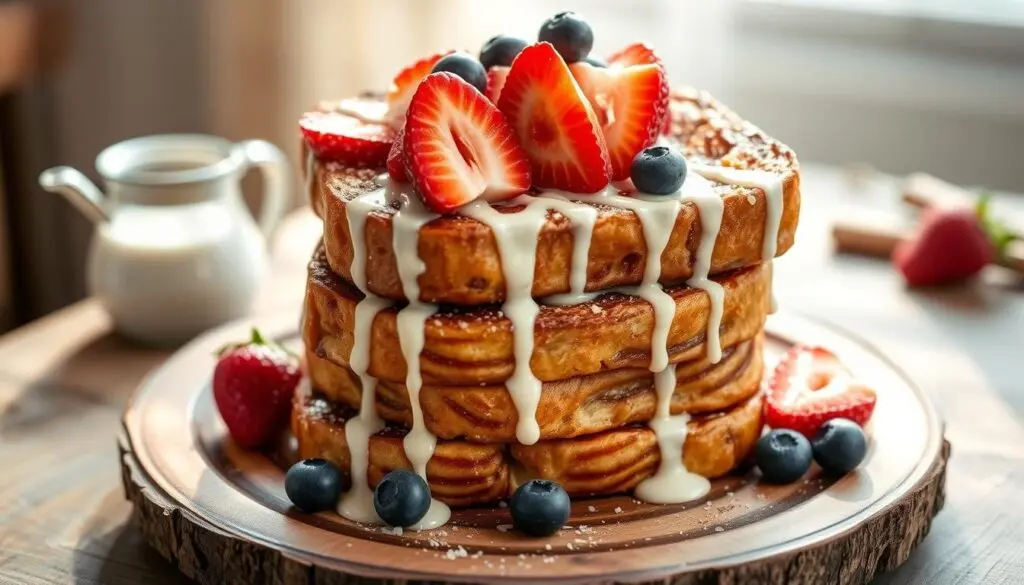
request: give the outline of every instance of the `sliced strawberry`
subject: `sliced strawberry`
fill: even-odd
[[[655,143],[664,126],[669,104],[669,89],[664,68],[658,63],[653,63],[598,68],[584,62],[572,64],[572,73],[593,107],[600,123],[608,150],[612,171],[611,180],[623,180],[629,177],[631,163],[638,152]]]
[[[833,353],[821,347],[793,346],[783,357],[773,372],[766,391],[764,415],[766,424],[774,428],[788,428],[812,438],[824,422],[837,418],[847,418],[862,426],[866,424],[872,415],[876,402],[876,392],[854,379]]]
[[[607,185],[609,172],[608,155],[596,115],[564,62],[550,43],[542,42],[525,48],[515,59],[510,69],[498,103],[529,155],[534,184],[543,188],[554,188],[583,193],[595,193]]]
[[[660,64],[661,60],[651,48],[645,44],[637,42],[628,45],[617,51],[608,57],[607,62],[610,67],[626,67],[635,65],[656,64]]]
[[[449,213],[478,198],[493,201],[503,200],[524,192],[530,187],[530,165],[525,152],[501,112],[476,89],[452,73],[441,72],[429,75],[419,86],[410,103],[405,129],[404,152],[408,173],[427,206],[438,213]]]
[[[301,117],[299,125],[307,144],[319,159],[341,162],[355,166],[379,167],[384,165],[395,136],[395,131],[387,125],[363,122],[356,118],[336,112],[311,112]]]
[[[487,71],[487,81],[486,94],[493,104],[497,104],[508,75],[510,67],[504,66],[495,66]]]
[[[425,57],[403,68],[393,80],[386,96],[388,111],[392,114],[405,113],[418,85],[432,70],[438,61],[453,51],[446,51]]]
[[[406,164],[404,156],[404,138],[405,130],[403,125],[399,130],[392,145],[391,149],[387,157],[386,166],[390,178],[399,182],[408,182],[409,178],[406,171]]]

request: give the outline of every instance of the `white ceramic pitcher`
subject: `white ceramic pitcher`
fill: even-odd
[[[89,250],[88,285],[91,293],[98,297],[121,333],[142,342],[157,345],[177,345],[214,326],[247,315],[267,269],[266,242],[288,206],[289,188],[286,160],[280,149],[259,139],[236,143],[214,136],[183,134],[146,136],[114,144],[97,155],[96,168],[105,181],[106,196],[80,172],[70,167],[56,167],[43,172],[38,180],[44,189],[61,194],[98,225]],[[242,200],[238,181],[254,165],[264,172],[264,199],[258,227]]]

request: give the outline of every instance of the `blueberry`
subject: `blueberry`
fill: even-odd
[[[397,470],[387,473],[374,490],[374,507],[380,519],[391,526],[409,527],[417,523],[427,514],[431,501],[431,496],[428,484],[417,474],[408,470]]]
[[[489,69],[495,66],[510,66],[515,57],[529,44],[526,41],[518,38],[504,35],[497,35],[488,40],[482,48],[478,59],[485,69]]]
[[[518,488],[510,499],[509,506],[516,529],[530,536],[550,536],[564,526],[570,515],[570,498],[564,489],[557,482],[546,480],[531,480]]]
[[[678,191],[683,184],[687,173],[686,161],[679,152],[666,146],[651,146],[638,153],[631,164],[631,178],[636,188],[643,193],[665,195]]]
[[[591,51],[594,39],[592,30],[589,25],[576,14],[572,12],[561,12],[544,22],[540,29],[538,36],[539,41],[551,43],[566,63],[573,63],[585,59]]]
[[[588,56],[583,60],[587,63],[595,67],[602,68],[606,68],[608,67],[607,63],[603,60],[597,57],[592,56]]]
[[[774,429],[761,438],[756,445],[755,454],[756,462],[766,480],[771,483],[783,484],[792,482],[803,476],[809,469],[812,459],[812,448],[806,437],[794,431],[787,429]]]
[[[342,485],[342,478],[338,469],[329,462],[323,459],[316,458],[302,460],[291,466],[286,475],[285,482],[285,490],[288,497],[295,506],[304,512],[313,513],[329,509],[335,505],[341,493]]]
[[[460,77],[468,83],[476,88],[481,92],[485,91],[487,83],[487,76],[486,71],[481,63],[466,53],[453,53],[444,57],[437,62],[431,72],[451,72]]]
[[[820,428],[812,440],[813,456],[816,462],[827,472],[838,475],[847,473],[855,469],[865,458],[867,450],[867,440],[865,434],[859,425],[848,419],[839,418],[825,422]]]

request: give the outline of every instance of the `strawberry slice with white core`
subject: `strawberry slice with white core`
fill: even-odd
[[[487,75],[487,81],[486,94],[493,104],[497,104],[508,75],[510,67],[504,66],[495,66],[488,70]]]
[[[379,167],[385,164],[387,156],[395,137],[395,132],[390,126],[373,123],[367,123],[351,116],[334,112],[310,112],[300,119],[299,125],[308,146],[320,160],[335,161],[359,167]]]
[[[822,347],[793,346],[783,357],[769,379],[765,398],[764,421],[773,428],[784,428],[791,429],[812,438],[824,422],[836,418],[847,418],[864,427],[873,413],[877,398],[875,391],[854,378],[833,353]]]
[[[596,193],[608,184],[609,164],[605,142],[595,113],[561,57],[550,43],[542,42],[525,48],[513,61],[497,105],[514,129],[529,156],[534,184],[542,188],[553,188],[582,193]]]
[[[393,80],[386,95],[387,109],[386,119],[395,127],[401,126],[410,101],[418,86],[431,72],[433,68],[440,59],[454,51],[436,53],[420,59],[402,69]]]
[[[476,89],[452,73],[440,72],[429,75],[419,86],[410,103],[405,126],[404,153],[408,174],[428,208],[439,213],[449,213],[479,198],[489,201],[503,200],[525,192],[531,186],[529,161],[525,152],[501,112]]]
[[[664,68],[658,63],[633,64],[626,66],[611,66],[607,68],[598,68],[584,62],[571,65],[572,73],[590,102],[598,118],[607,147],[612,170],[611,179],[617,181],[629,178],[631,164],[637,153],[656,142],[668,113],[669,99],[669,88]]]

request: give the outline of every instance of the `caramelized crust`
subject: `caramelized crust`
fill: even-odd
[[[677,91],[672,100],[673,131],[670,139],[677,143],[690,160],[711,165],[768,171],[784,179],[783,209],[777,244],[777,256],[792,246],[800,208],[799,169],[793,152],[704,93]],[[439,217],[420,228],[418,252],[427,269],[419,279],[421,301],[464,306],[503,302],[505,295],[505,282],[500,254],[489,226],[461,215]],[[589,252],[587,291],[640,283],[647,253],[641,224],[633,211],[595,204],[599,212]],[[312,207],[324,219],[324,240],[328,262],[335,272],[350,281],[353,249],[346,213],[346,204],[357,196],[376,188],[373,178],[378,170],[342,167],[336,164],[316,162],[312,167],[310,195]],[[763,190],[711,182],[726,204],[713,256],[712,275],[761,262],[767,203]],[[571,221],[552,210],[540,231],[532,292],[535,298],[569,291],[573,240]],[[367,217],[364,237],[368,269],[367,288],[375,294],[392,299],[404,299],[395,256],[412,252],[392,249],[392,207],[382,207]],[[680,282],[691,277],[701,230],[696,206],[691,203],[683,205],[663,255],[661,279],[664,284]],[[520,209],[513,206],[498,209],[511,214]]]
[[[535,344],[530,364],[535,376],[546,383],[580,376],[628,368],[648,368],[654,323],[653,309],[647,300],[610,292],[590,302],[567,307],[542,307],[534,327]],[[508,379],[514,371],[513,335],[510,321],[494,306],[473,308],[445,308],[426,320],[425,345],[419,360],[425,384],[455,386],[500,384]],[[303,329],[304,342],[317,356],[347,367],[352,346],[355,307],[362,295],[350,283],[332,273],[319,252],[309,266]],[[762,264],[716,277],[726,291],[720,333],[722,347],[730,347],[755,336],[763,327],[769,304],[770,271]],[[672,364],[698,359],[706,354],[705,337],[710,304],[707,293],[686,286],[666,289],[676,302],[676,311],[667,340]],[[371,348],[369,374],[386,382],[404,383],[407,370],[399,342],[395,307],[380,312],[374,320],[368,342]]]
[[[536,416],[542,439],[573,438],[650,420],[655,415],[656,401],[652,374],[648,370],[629,368],[543,384]],[[481,386],[428,385],[421,388],[419,398],[426,426],[432,434],[445,439],[463,438],[475,442],[515,442],[518,413],[509,393],[503,385]],[[763,339],[759,336],[726,349],[720,362],[714,365],[702,358],[679,364],[676,369],[677,383],[671,406],[672,414],[688,413],[695,414],[724,410],[747,399],[759,390],[763,367],[761,348]],[[310,351],[306,354],[308,371],[313,386],[328,400],[354,408],[360,407],[361,382],[349,368],[335,364]],[[375,395],[378,414],[387,421],[409,427],[413,421],[405,384],[382,381],[376,385]]]
[[[656,471],[660,457],[654,434],[647,426],[632,426],[572,439],[542,441],[530,446],[473,443],[455,440],[440,440],[427,466],[427,478],[433,496],[451,506],[460,507],[494,502],[510,495],[521,482],[535,477],[559,481],[572,496],[605,495],[629,491]],[[761,397],[757,394],[734,408],[723,412],[695,417],[690,424],[682,458],[690,471],[712,478],[726,474],[737,466],[750,452],[761,431]],[[334,463],[347,474],[351,464],[343,424],[354,412],[318,396],[297,395],[291,426],[298,440],[298,454],[300,458],[321,457]],[[370,438],[368,480],[373,487],[391,470],[412,468],[402,446],[403,429],[389,428]]]
[[[510,448],[511,457],[526,470],[524,479],[540,478],[557,481],[572,495],[602,495],[628,491],[656,472],[661,459],[654,432],[646,427],[633,426],[581,438],[539,442],[533,445],[514,444]],[[710,479],[725,475],[742,463],[754,446],[761,433],[761,395],[757,394],[734,408],[724,412],[696,417],[689,423],[687,436],[683,451],[683,461],[689,471]]]

